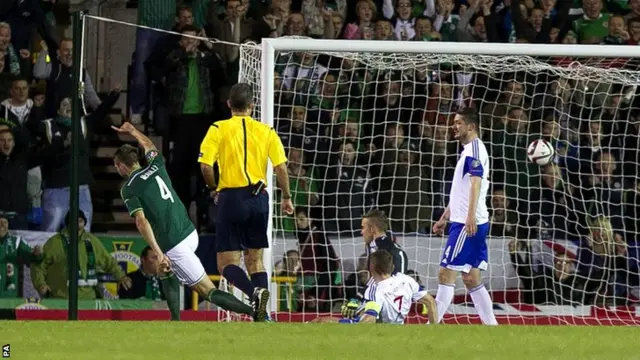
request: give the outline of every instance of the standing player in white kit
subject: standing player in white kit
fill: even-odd
[[[497,325],[493,310],[492,300],[481,279],[481,270],[486,270],[488,258],[486,239],[489,233],[489,215],[486,204],[486,199],[489,186],[489,176],[490,168],[489,157],[485,146],[479,138],[479,125],[477,113],[471,109],[464,109],[456,114],[453,127],[454,137],[460,141],[464,148],[457,163],[451,188],[449,205],[439,220],[433,227],[433,233],[443,234],[447,221],[451,221],[448,238],[441,261],[439,275],[439,284],[436,299],[438,310],[438,322],[441,321],[453,299],[455,283],[458,273],[461,272],[463,281],[470,294],[476,310],[484,325]]]

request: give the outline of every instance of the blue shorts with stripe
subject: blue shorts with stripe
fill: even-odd
[[[476,235],[468,237],[464,224],[460,223],[452,222],[450,226],[448,240],[445,247],[441,262],[441,266],[452,270],[468,273],[473,268],[477,268],[481,270],[486,270],[488,263],[488,253],[486,241],[489,231],[489,223],[478,225]]]
[[[221,252],[268,248],[269,244],[267,233],[269,210],[269,194],[264,190],[254,196],[252,186],[243,188],[236,188],[224,189],[219,193],[216,220],[216,251]]]

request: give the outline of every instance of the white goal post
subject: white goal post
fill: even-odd
[[[640,84],[640,71],[636,69],[605,68],[597,62],[583,60],[601,58],[640,58],[640,48],[633,46],[570,45],[491,43],[371,41],[321,40],[302,38],[278,38],[274,39],[263,39],[260,45],[242,44],[239,81],[252,84],[256,93],[256,117],[266,124],[276,127],[278,114],[275,86],[279,53],[310,53],[345,59],[365,64],[368,69],[372,68],[386,71],[405,70],[438,66],[442,63],[453,63],[464,69],[471,68],[487,73],[492,80],[508,83],[500,74],[522,72],[533,74],[546,72],[573,81],[576,85],[607,84],[609,89],[615,84],[625,89],[633,88],[633,93]],[[425,285],[433,293],[437,279],[438,255],[441,251],[441,243],[422,231],[421,235],[400,235],[401,240],[415,247],[407,250],[411,262],[422,271],[421,275],[428,278]],[[362,240],[356,235],[336,235],[331,238],[334,247],[350,250],[339,250],[339,257],[357,261]],[[290,235],[287,240],[265,252],[265,265],[270,274],[283,251],[297,247]],[[513,281],[519,282],[511,269],[507,247],[510,238],[505,234],[501,243],[505,254],[496,266],[503,268],[502,276],[510,272]],[[272,206],[272,215],[269,219],[270,240],[283,238],[283,231],[275,228],[274,221],[280,219],[279,206]],[[270,201],[276,200],[277,188],[270,166],[268,172]],[[551,64],[543,60],[556,57],[572,58],[571,62],[562,66]],[[588,310],[562,310],[564,315],[575,315]],[[272,310],[277,309],[278,296],[272,296]],[[525,188],[515,190],[523,193],[529,190]],[[589,104],[590,108],[597,109],[599,105]],[[616,279],[609,278],[613,285],[617,284]],[[574,320],[564,320],[568,323],[579,323]],[[309,96],[314,94],[314,90],[307,90]],[[508,315],[509,309],[498,315]],[[626,97],[636,96],[627,91]],[[509,279],[505,279],[501,286],[505,286]],[[625,221],[631,215],[622,215]],[[540,257],[554,256],[546,253]],[[602,93],[606,97],[610,89]],[[435,191],[428,196],[439,195]],[[613,206],[605,199],[604,204]],[[578,185],[578,191],[584,190]],[[463,310],[457,314],[466,314]],[[606,211],[606,216],[613,216]],[[458,282],[458,290],[462,289]],[[355,215],[352,220],[360,217]]]

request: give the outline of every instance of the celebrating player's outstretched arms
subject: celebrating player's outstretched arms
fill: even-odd
[[[315,322],[364,323],[376,323],[403,324],[410,311],[412,302],[426,305],[429,324],[436,324],[438,319],[438,307],[434,298],[425,291],[420,289],[419,285],[412,277],[394,271],[394,258],[387,250],[378,250],[369,256],[369,269],[372,280],[365,291],[365,300],[361,303],[354,299],[342,307],[343,318],[320,318]]]
[[[470,294],[477,311],[484,325],[497,325],[493,310],[492,300],[481,279],[481,270],[486,270],[488,257],[486,241],[489,231],[489,216],[486,203],[486,199],[489,186],[489,157],[485,146],[479,138],[479,125],[477,113],[471,109],[464,109],[455,115],[453,128],[454,136],[465,147],[456,165],[450,193],[449,205],[440,219],[433,226],[434,233],[443,234],[448,220],[451,220],[448,238],[441,261],[439,275],[439,285],[436,298],[438,309],[438,323],[442,319],[453,299],[455,283],[458,272],[462,273],[463,281]]]
[[[120,128],[113,127],[117,132],[132,135],[144,149],[147,162],[145,168],[140,165],[137,149],[130,145],[122,145],[114,155],[114,164],[119,174],[126,179],[121,190],[121,194],[130,215],[135,218],[136,226],[146,242],[157,254],[161,254],[159,274],[173,321],[179,319],[180,301],[180,286],[179,281],[187,285],[208,301],[226,310],[248,315],[259,321],[265,318],[266,314],[247,305],[232,295],[217,289],[207,275],[201,262],[195,254],[199,241],[197,232],[187,213],[186,209],[175,192],[166,170],[164,160],[150,139],[140,132],[131,123],[124,123]]]

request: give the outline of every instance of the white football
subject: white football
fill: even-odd
[[[538,139],[530,143],[527,150],[528,157],[530,161],[539,165],[542,166],[549,164],[552,160],[555,152],[552,145],[547,141],[543,139]]]

